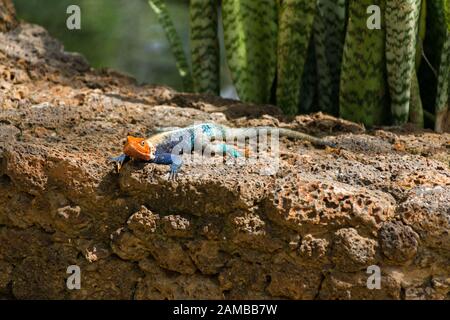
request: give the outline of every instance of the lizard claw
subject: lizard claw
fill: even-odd
[[[119,173],[124,164],[130,160],[130,157],[124,154],[121,155],[116,157],[111,157],[108,159],[110,162],[114,162],[116,166],[116,170],[118,174]]]
[[[174,181],[177,180],[178,174],[179,173],[175,170],[170,170],[169,173],[168,180]]]
[[[177,173],[172,171],[169,172],[169,176],[168,180],[174,181],[177,180]]]
[[[177,180],[179,169],[181,165],[182,164],[178,164],[174,163],[170,165],[169,176],[168,180],[173,180],[173,181]]]

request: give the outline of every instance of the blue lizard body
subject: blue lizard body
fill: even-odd
[[[284,136],[296,139],[303,139],[317,145],[335,147],[334,143],[323,140],[303,133],[288,129],[282,128],[261,127],[247,128],[233,128],[211,123],[204,123],[191,126],[158,133],[146,139],[142,138],[129,137],[124,147],[124,154],[110,159],[117,164],[118,170],[128,161],[132,158],[152,163],[170,165],[169,178],[174,179],[176,176],[182,164],[181,154],[196,151],[202,152],[207,151],[210,153],[228,155],[235,159],[244,156],[234,145],[223,143],[229,138],[244,138],[254,136],[262,131],[271,133],[275,130],[280,136]]]
[[[196,149],[196,145],[201,150],[208,148],[210,152],[229,155],[235,158],[243,156],[235,147],[224,143],[212,143],[213,138],[223,142],[226,138],[226,128],[219,125],[208,123],[203,124],[195,125],[188,127],[169,131],[156,134],[143,141],[154,149],[150,159],[139,159],[150,163],[170,165],[169,178],[175,178],[182,164],[181,154],[185,153],[190,153]],[[118,164],[119,171],[122,165],[133,157],[127,150],[127,143],[124,149],[124,154],[110,159]]]

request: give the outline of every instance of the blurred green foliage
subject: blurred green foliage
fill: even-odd
[[[13,0],[19,17],[29,22],[41,25],[47,29],[51,35],[61,40],[67,51],[81,52],[95,68],[110,67],[132,75],[140,82],[165,84],[177,89],[181,89],[181,82],[169,44],[155,14],[150,9],[146,0]],[[189,31],[187,27],[189,20],[188,0],[168,0],[167,3],[170,14],[181,37],[185,50],[188,50]],[[66,12],[67,7],[73,4],[78,5],[81,9],[81,30],[69,30],[66,26],[66,20],[69,15]]]

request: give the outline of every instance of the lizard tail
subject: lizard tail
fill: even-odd
[[[296,139],[308,141],[317,146],[321,146],[336,147],[336,143],[329,141],[304,133],[284,128],[279,128],[279,135],[294,139]]]
[[[289,129],[284,128],[266,127],[255,127],[253,128],[225,128],[226,137],[240,138],[251,137],[259,134],[262,132],[271,132],[278,131],[279,137],[287,137],[293,139],[300,140],[304,140],[312,143],[313,145],[320,146],[336,147],[335,143],[304,133]]]

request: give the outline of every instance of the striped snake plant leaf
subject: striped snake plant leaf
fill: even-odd
[[[345,37],[346,13],[346,4],[347,0],[317,0],[317,11],[315,17],[313,30],[314,36],[315,50],[317,62],[318,86],[318,102],[320,110],[333,115],[338,115],[339,111],[339,84],[344,41]]]
[[[220,94],[220,52],[218,38],[218,11],[217,0],[190,0],[190,40],[192,64],[192,70],[194,86],[194,91],[200,93]]]
[[[415,60],[415,69],[412,76],[411,91],[410,107],[409,114],[409,121],[413,124],[420,128],[424,128],[424,115],[422,99],[420,91],[420,87],[418,77],[418,71],[422,60],[423,44],[426,33],[426,0],[422,0],[420,11],[416,49]]]
[[[427,1],[429,0],[422,0],[421,7],[420,15],[419,19],[418,34],[416,48],[416,59],[415,57],[416,65],[416,70],[418,70],[422,61],[422,59],[423,45],[426,33],[426,29],[427,9]]]
[[[386,57],[388,77],[388,81],[391,99],[391,110],[394,124],[403,124],[408,121],[411,95],[411,88],[413,72],[415,67],[416,43],[421,4],[421,0],[386,0],[385,19],[386,17]]]
[[[444,126],[445,120],[449,111],[449,97],[450,91],[449,87],[450,83],[450,31],[445,42],[442,50],[442,54],[439,71],[437,93],[435,108],[435,114],[436,118],[435,127],[435,131],[440,132],[444,131]]]
[[[308,48],[307,56],[302,78],[300,83],[301,87],[301,98],[299,102],[298,113],[303,114],[309,113],[313,112],[318,111],[317,102],[317,96],[318,92],[317,85],[317,71],[316,62],[315,45],[314,34],[312,34]]]
[[[450,0],[442,0],[442,9],[444,13],[444,17],[446,29],[446,35],[441,53],[441,57],[438,78],[437,95],[435,109],[436,120],[435,125],[435,129],[438,133],[444,131],[444,126],[447,116],[450,116],[449,112],[450,94]]]
[[[229,69],[239,97],[243,101],[257,103],[267,103],[270,98],[272,86],[275,78],[277,58],[276,56],[277,38],[277,0],[222,0],[222,13],[224,33],[224,42]]]
[[[448,33],[446,25],[445,4],[448,0],[427,0],[427,36],[425,40],[425,44],[426,55],[435,70],[439,68],[441,56],[441,52]]]
[[[276,94],[277,104],[285,113],[290,115],[297,114],[298,110],[299,102],[302,98],[301,86],[300,85],[303,73],[309,45],[316,7],[316,1],[310,0],[284,0],[281,4],[279,16],[278,50],[277,85]]]
[[[447,29],[445,25],[445,13],[443,4],[445,0],[427,0],[426,3],[427,18],[426,23],[426,36],[423,42],[423,57],[421,66],[419,70],[419,78],[422,101],[424,102],[423,107],[430,113],[434,113],[436,108],[438,81],[442,55],[442,51],[447,35]],[[429,116],[430,122],[432,119]]]
[[[423,128],[424,124],[424,117],[423,106],[420,94],[420,90],[418,78],[416,70],[414,68],[411,81],[411,96],[410,101],[409,120],[410,122],[420,128]]]
[[[372,30],[368,28],[367,21],[370,16],[367,12],[368,8],[372,5],[378,5],[382,13],[385,6],[385,0],[349,0],[348,16],[349,17],[343,56],[340,86],[340,116],[353,121],[363,123],[370,126],[384,123],[389,114],[389,109],[387,105],[386,79],[385,42],[385,32],[383,15],[381,15],[381,28]]]
[[[446,17],[447,30],[450,32],[450,1],[448,0],[446,0],[445,3],[444,9]]]
[[[164,0],[148,0],[150,6],[157,16],[158,20],[164,31],[171,48],[176,61],[177,68],[182,80],[184,90],[189,92],[193,92],[193,84],[192,77],[185,53],[183,49],[182,43],[180,38],[177,32],[171,19]]]

